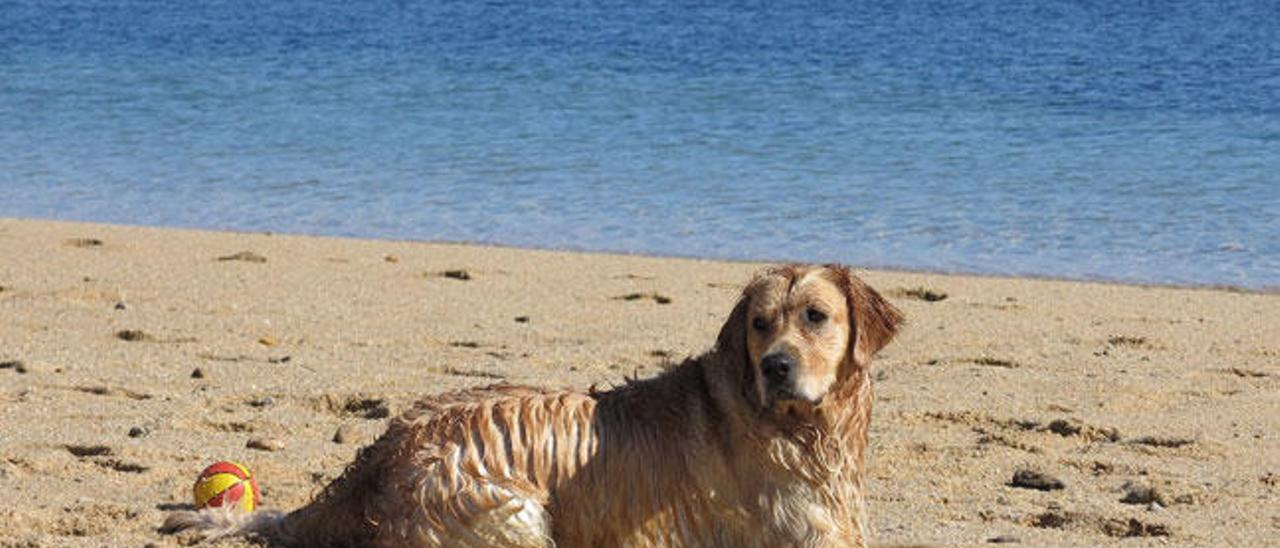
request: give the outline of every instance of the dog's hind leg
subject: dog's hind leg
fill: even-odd
[[[552,546],[550,526],[547,512],[542,502],[530,496],[525,496],[500,488],[494,488],[498,498],[504,499],[499,505],[480,512],[472,518],[469,530],[484,541],[476,546],[501,546],[515,548],[542,548]]]
[[[447,500],[423,500],[418,512],[403,523],[404,528],[392,526],[386,532],[403,538],[387,539],[392,545],[407,540],[411,544],[471,548],[503,547],[512,548],[545,548],[553,546],[549,517],[542,497],[533,489],[525,489],[513,482],[501,485],[478,479],[464,489],[453,492]]]

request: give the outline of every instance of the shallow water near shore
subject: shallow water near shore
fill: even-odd
[[[1217,7],[1182,1],[1160,6],[1014,3],[773,3],[577,2],[556,0],[529,5],[497,2],[291,2],[175,5],[97,1],[0,2],[0,215],[387,238],[489,242],[510,245],[740,259],[834,260],[875,267],[1261,288],[1280,287],[1280,12],[1272,2],[1247,1]]]

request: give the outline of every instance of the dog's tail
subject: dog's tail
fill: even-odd
[[[170,514],[160,529],[162,533],[194,532],[200,540],[207,541],[230,537],[249,537],[272,546],[293,547],[320,547],[365,545],[372,541],[376,532],[375,521],[368,520],[366,511],[371,489],[360,490],[363,484],[346,481],[361,473],[347,475],[331,484],[327,490],[310,503],[291,512],[267,511],[244,512],[231,508],[209,508],[193,511],[183,511]]]
[[[320,499],[292,512],[268,511],[245,512],[226,508],[209,508],[192,511],[182,511],[169,514],[159,531],[166,534],[193,533],[199,541],[212,541],[232,537],[246,537],[272,546],[289,547],[321,547],[363,545],[369,542],[375,532],[370,523],[358,518],[360,508],[351,504],[363,502],[358,499]]]
[[[201,540],[214,540],[230,537],[259,537],[277,544],[292,545],[293,543],[282,526],[289,515],[278,511],[267,511],[245,512],[226,507],[176,512],[169,515],[160,529],[161,533],[174,534],[190,531],[195,533]]]

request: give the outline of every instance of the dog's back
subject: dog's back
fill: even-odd
[[[369,447],[312,503],[289,514],[262,512],[247,515],[214,510],[173,514],[165,526],[171,530],[200,529],[208,536],[253,535],[286,546],[588,546],[646,544],[677,546],[747,546],[754,535],[741,534],[754,522],[734,501],[736,489],[708,410],[713,408],[697,362],[665,375],[595,395],[507,386],[496,386],[427,398],[392,423],[385,434]],[[713,501],[700,494],[719,492],[723,498]]]

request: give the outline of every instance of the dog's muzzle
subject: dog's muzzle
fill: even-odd
[[[765,393],[770,401],[799,400],[807,401],[808,399],[800,395],[797,389],[796,383],[798,361],[796,357],[789,352],[779,351],[765,355],[761,360],[761,369],[764,380]]]

